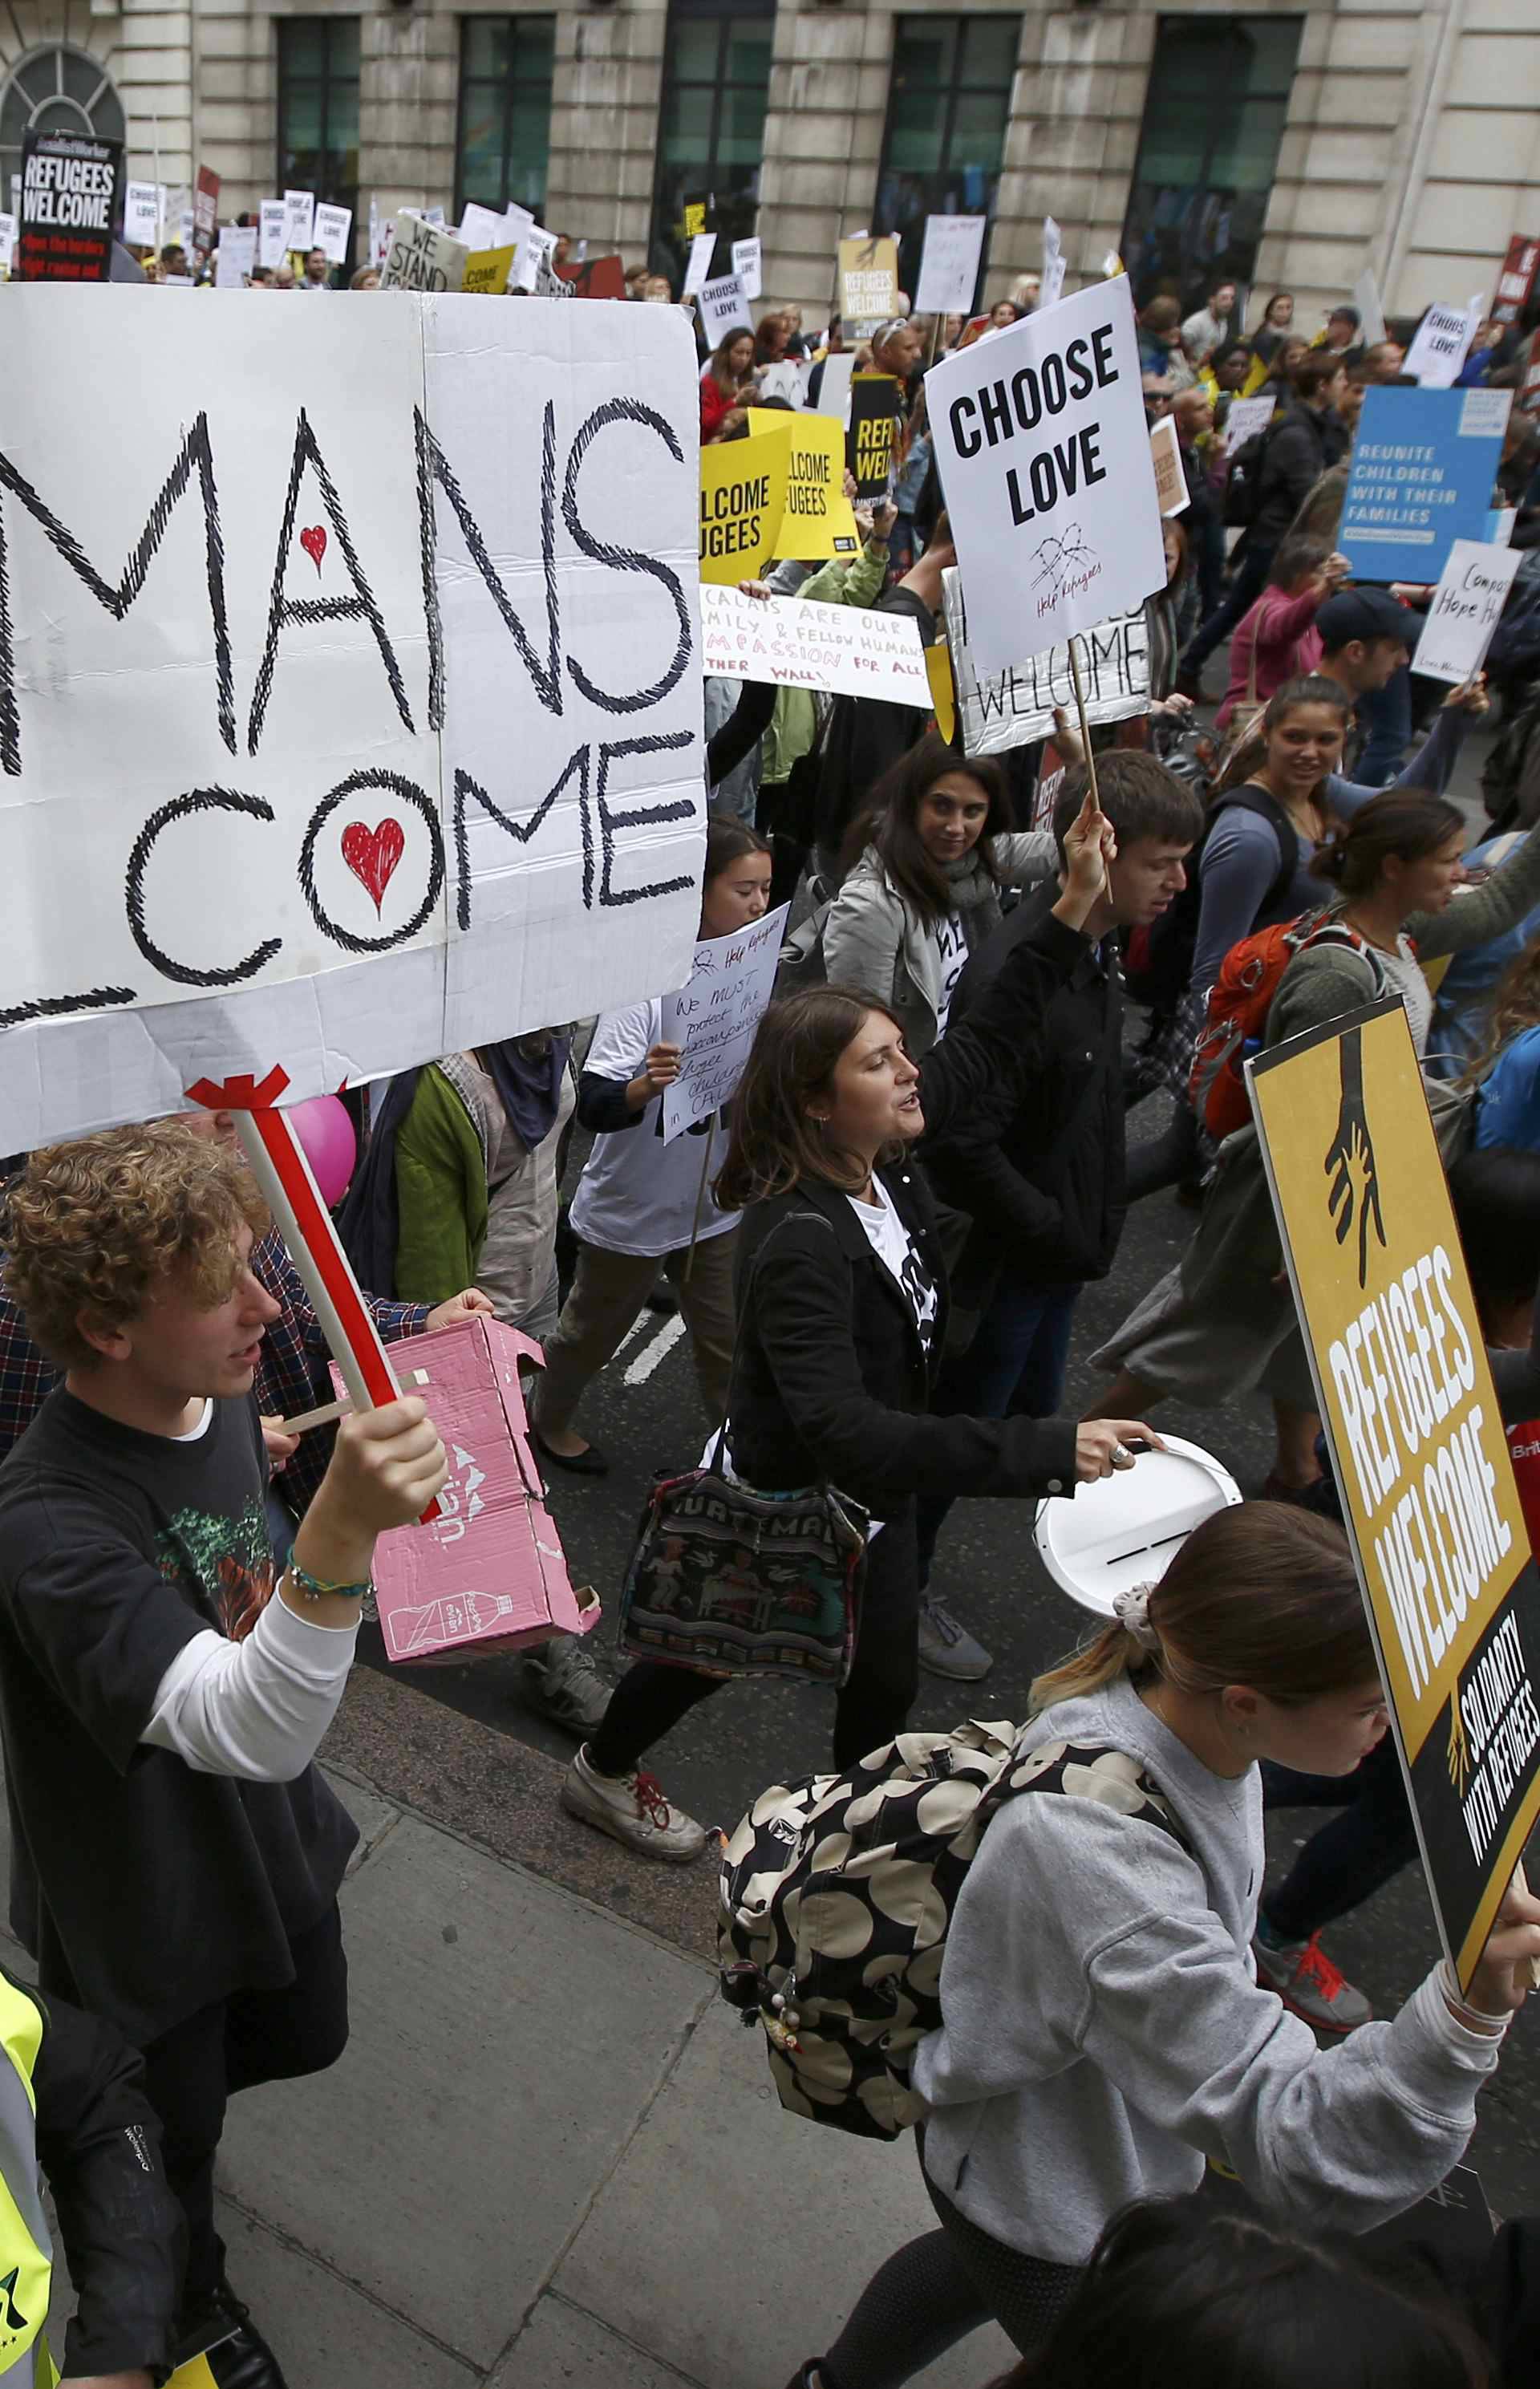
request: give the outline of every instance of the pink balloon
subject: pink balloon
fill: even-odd
[[[338,1203],[347,1190],[358,1157],[354,1127],[346,1107],[337,1096],[327,1095],[284,1107],[306,1156],[323,1200],[329,1209]]]

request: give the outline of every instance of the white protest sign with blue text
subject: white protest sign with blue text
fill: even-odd
[[[696,934],[704,811],[696,550],[698,487],[694,341],[676,309],[531,302],[505,310],[405,292],[385,305],[251,309],[241,293],[204,292],[196,306],[147,308],[138,289],[41,286],[6,291],[7,365],[0,398],[0,868],[10,901],[0,973],[0,1135],[6,1150],[174,1109],[193,1080],[283,1067],[298,1098],[646,995],[685,977]]]
[[[745,1070],[758,1025],[770,1002],[789,908],[783,904],[744,930],[696,943],[688,984],[662,1000],[661,1038],[681,1047],[680,1075],[664,1092],[663,1131],[665,1143],[718,1112],[733,1095]]]
[[[1367,390],[1353,453],[1338,541],[1357,580],[1433,584],[1440,579],[1455,539],[1486,541],[1495,476],[1512,394],[1508,390],[1371,388]]]
[[[986,676],[1131,608],[1165,583],[1166,567],[1140,382],[1137,336],[1128,282],[1121,277],[1093,287],[941,362],[925,376],[929,419],[952,530],[968,588],[971,634],[976,667]]]

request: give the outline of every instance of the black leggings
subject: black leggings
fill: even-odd
[[[834,1745],[834,1766],[847,1767],[903,1730],[918,1689],[918,1582],[915,1505],[911,1500],[894,1514],[870,1545],[859,1633],[849,1679],[837,1696]],[[640,1661],[630,1667],[617,1685],[602,1725],[588,1744],[588,1759],[603,1774],[617,1779],[632,1773],[642,1757],[702,1701],[725,1688],[723,1680],[653,1661]]]
[[[1261,1909],[1268,1925],[1285,1941],[1300,1942],[1364,1902],[1417,1857],[1416,1834],[1393,1737],[1388,1731],[1370,1755],[1345,1779],[1305,1775],[1267,1761],[1263,1766],[1265,1806],[1339,1806],[1343,1812],[1319,1828],[1300,1852],[1285,1882],[1262,1897]]]
[[[1081,2268],[1039,2260],[998,2242],[964,2217],[924,2175],[926,2191],[943,2228],[910,2243],[887,2260],[870,2281],[838,2339],[817,2365],[826,2389],[897,2389],[977,2328],[996,2319],[1023,2355],[1040,2347],[1083,2280]]]

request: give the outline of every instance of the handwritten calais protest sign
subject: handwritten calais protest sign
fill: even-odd
[[[122,143],[72,133],[28,134],[23,142],[18,249],[13,270],[18,281],[106,281],[109,275],[117,189],[122,157]]]
[[[1480,672],[1522,556],[1521,550],[1457,539],[1452,547],[1413,655],[1412,669],[1418,673],[1460,684]]]
[[[969,313],[973,306],[987,219],[983,216],[935,215],[926,217],[922,261],[915,301],[916,312],[923,314]]]
[[[864,339],[897,313],[897,246],[896,238],[859,236],[838,243],[838,268],[842,328],[846,340]]]
[[[1419,326],[1405,360],[1404,372],[1426,389],[1450,389],[1463,366],[1479,318],[1474,313],[1457,308],[1430,305]]]
[[[694,344],[679,311],[637,307],[472,309],[468,300],[407,297],[390,307],[257,310],[217,291],[150,320],[136,290],[10,291],[0,412],[0,551],[13,636],[0,651],[0,865],[12,901],[0,976],[0,1118],[10,1149],[175,1108],[195,1080],[282,1066],[298,1098],[623,1001],[682,979],[697,926],[703,795],[693,518],[696,479]]]
[[[741,282],[735,275],[702,284],[699,295],[699,305],[703,329],[708,347],[714,348],[728,332],[737,329],[753,331],[752,314]]]
[[[157,184],[130,182],[125,186],[123,214],[123,241],[132,248],[156,247],[159,243],[159,188]]]
[[[332,263],[340,264],[346,262],[352,219],[350,210],[318,202],[314,214],[312,246],[320,249]]]
[[[1508,390],[1442,390],[1374,387],[1366,391],[1337,540],[1357,580],[1432,583],[1440,578],[1455,538],[1483,541],[1511,397]]]
[[[757,237],[733,240],[732,247],[732,274],[740,281],[745,298],[751,301],[761,297],[761,244]]]
[[[944,571],[944,600],[964,752],[973,755],[1004,752],[1050,734],[1056,707],[1075,713],[1075,688],[1067,644],[1056,645],[993,675],[980,676],[971,644],[962,573],[955,567]],[[1076,635],[1076,652],[1090,724],[1113,723],[1148,713],[1151,698],[1148,626],[1142,607]]]
[[[314,195],[308,191],[285,190],[285,251],[304,252],[312,247],[315,205]]]
[[[281,265],[286,253],[286,209],[285,200],[264,200],[260,203],[259,243],[259,263],[271,270]]]
[[[1162,517],[1170,517],[1186,509],[1190,503],[1174,419],[1168,415],[1157,420],[1150,432],[1150,453],[1155,478],[1157,500]]]
[[[452,293],[461,289],[470,251],[444,229],[432,225],[426,218],[403,211],[397,219],[394,240],[381,273],[381,288],[400,287],[421,292]]]
[[[1130,287],[1122,276],[1089,288],[939,363],[925,377],[930,426],[959,559],[967,579],[975,664],[984,675],[1008,671],[1017,660],[1135,607],[1166,581],[1164,543],[1150,457]]]
[[[258,228],[228,225],[221,231],[215,266],[215,287],[238,289],[245,287],[256,262]]]
[[[778,411],[750,410],[758,419],[746,441],[709,445],[700,450],[699,572],[702,582],[732,583],[758,575],[775,556],[825,557],[856,554],[859,542],[853,513],[844,495],[840,454],[842,437],[836,425],[818,415],[789,416]]]
[[[1445,1951],[1465,1987],[1540,1807],[1540,1589],[1479,1320],[1404,1008],[1394,998],[1286,1041],[1246,1067],[1300,1320],[1373,1633]]]
[[[800,599],[756,599],[732,587],[702,583],[701,597],[703,663],[706,671],[756,682],[816,689],[931,709],[930,684],[918,624],[910,618]]]
[[[757,1026],[770,1002],[789,907],[783,904],[745,931],[696,943],[689,981],[679,991],[662,999],[661,1038],[681,1047],[680,1077],[664,1091],[663,1132],[665,1143],[717,1113],[734,1092],[744,1073]]]
[[[856,375],[850,383],[851,400],[847,443],[847,464],[856,482],[859,500],[886,497],[892,466],[899,389],[896,377],[868,373]]]
[[[1248,440],[1267,428],[1275,411],[1276,402],[1270,397],[1246,399],[1231,398],[1224,427],[1224,453],[1231,455]]]

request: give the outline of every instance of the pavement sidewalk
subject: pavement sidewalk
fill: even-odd
[[[232,2280],[275,2347],[295,2389],[781,2389],[801,2358],[824,2347],[875,2264],[913,2233],[934,2228],[911,2145],[861,2144],[784,2115],[772,2096],[760,2041],[719,2002],[707,1961],[712,1870],[653,1868],[554,1813],[557,1763],[447,1711],[402,1681],[358,1671],[323,1757],[364,1837],[343,1897],[351,1985],[352,2043],[327,2075],[248,2093],[232,2105],[219,2175]],[[993,2329],[921,2377],[925,2389],[984,2389],[1013,2358]],[[9,1942],[6,1963],[32,1971]]]

